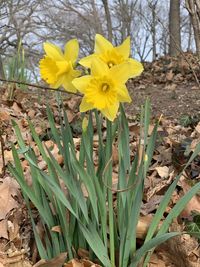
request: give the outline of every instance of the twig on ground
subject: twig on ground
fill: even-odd
[[[73,94],[79,96],[81,96],[81,94],[73,92],[69,92],[58,88],[59,89],[43,86],[34,84],[23,82],[12,80],[8,80],[0,78],[0,82],[1,81],[5,83],[12,83],[24,85],[40,89],[44,90],[57,91],[68,94]]]
[[[0,176],[0,177],[4,177],[5,176],[6,168],[5,160],[4,147],[5,143],[4,145],[4,140],[3,139],[1,129],[0,131],[0,142],[1,148],[2,162],[2,166],[3,164],[2,168],[2,172]]]

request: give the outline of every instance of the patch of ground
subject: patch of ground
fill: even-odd
[[[129,83],[129,91],[131,96],[133,100],[131,104],[127,105],[127,112],[130,114],[135,115],[139,113],[142,104],[144,104],[145,97],[149,97],[151,101],[153,116],[160,116],[162,113],[166,118],[173,119],[181,119],[181,117],[185,115],[188,116],[200,115],[200,87],[199,89],[193,81],[193,83],[183,84],[178,85],[174,90],[170,85],[160,84],[149,84],[142,86],[138,86],[132,83]]]
[[[144,104],[145,98],[149,97],[151,101],[153,117],[158,117],[163,114],[163,118],[158,129],[160,138],[155,151],[145,184],[143,203],[141,213],[143,220],[147,225],[145,229],[149,227],[149,221],[144,221],[149,215],[153,216],[164,194],[176,175],[188,160],[188,155],[185,155],[185,150],[189,148],[192,151],[200,139],[200,93],[200,88],[195,81],[193,73],[183,61],[170,58],[164,58],[150,64],[144,64],[145,69],[142,75],[128,83],[128,89],[133,100],[131,104],[126,105],[127,113],[134,117],[129,126],[132,152],[138,149],[137,139],[139,132],[139,125],[135,123],[134,116],[140,114],[141,105]],[[58,148],[51,139],[51,134],[46,112],[47,102],[53,110],[55,121],[59,129],[59,117],[56,96],[54,92],[29,88],[26,92],[19,89],[15,90],[13,101],[7,101],[7,87],[1,88],[3,93],[0,102],[0,123],[1,137],[0,147],[4,153],[5,161],[3,165],[3,152],[0,152],[0,198],[4,199],[3,205],[6,197],[12,201],[0,208],[0,255],[0,267],[15,261],[19,264],[28,257],[26,267],[31,267],[30,259],[37,266],[50,266],[50,262],[37,264],[38,254],[33,236],[32,227],[20,191],[19,187],[9,173],[7,167],[7,163],[12,160],[11,143],[16,144],[16,137],[13,131],[11,120],[15,120],[18,124],[24,140],[37,154],[41,168],[45,169],[46,167],[34,141],[30,135],[27,118],[31,120],[37,133],[48,148],[52,148],[52,153],[62,166],[63,162]],[[181,258],[183,260],[182,267],[188,267],[199,262],[200,256],[198,241],[190,236],[183,236],[173,240],[160,247],[153,256],[150,266],[160,267],[169,266],[179,266]],[[63,101],[73,133],[73,137],[77,142],[77,151],[78,151],[81,128],[79,106],[81,98],[73,95],[63,94]],[[178,199],[190,189],[192,184],[200,181],[200,159],[189,166],[179,183],[179,187],[175,191],[166,213],[176,204]],[[188,204],[174,226],[182,228],[182,218],[190,218],[192,210],[200,211],[200,198],[196,195]],[[183,127],[173,122],[185,116],[199,116],[194,127]],[[199,67],[194,56],[186,55],[196,73],[200,74]],[[31,177],[27,163],[22,157],[23,169],[28,181],[31,183]],[[117,160],[118,151],[116,145],[113,149]],[[177,254],[180,260],[176,264]],[[64,266],[76,266],[71,263]],[[113,178],[117,177],[117,170]],[[144,230],[141,234],[145,236]],[[174,231],[179,230],[174,227]],[[8,253],[9,248],[12,253]],[[51,260],[53,262],[59,258]],[[87,264],[82,266],[91,266]],[[13,258],[13,250],[15,253]]]
[[[183,116],[198,116],[200,113],[200,67],[198,58],[194,54],[188,53],[183,53],[178,58],[168,57],[170,56],[163,57],[151,63],[144,63],[144,71],[141,76],[138,77],[128,83],[128,87],[133,101],[127,108],[128,112],[134,115],[138,113],[142,104],[144,103],[144,100],[147,96],[151,99],[153,115],[158,116],[162,114],[166,117],[172,119],[179,119]]]

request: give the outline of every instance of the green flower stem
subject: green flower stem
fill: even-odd
[[[105,152],[103,139],[102,132],[102,120],[100,116],[101,116],[98,112],[97,110],[94,110],[95,117],[96,119],[97,131],[99,139],[98,154],[99,158],[97,174],[97,177],[102,177],[102,174],[106,164],[105,159]],[[103,199],[103,202],[102,200],[105,210],[105,216],[102,215],[104,214],[101,214],[101,218],[102,232],[103,239],[105,246],[107,243],[107,226],[106,207],[106,191],[104,195],[104,186],[103,181],[102,179],[98,179],[98,184],[96,187],[97,190],[101,191]]]
[[[112,124],[111,122],[107,120],[107,132],[106,151],[106,162],[110,162],[107,169],[105,174],[107,179],[106,180],[108,187],[110,187],[107,189],[108,199],[108,206],[109,224],[109,228],[110,248],[110,252],[111,266],[114,267],[115,265],[115,251],[114,232],[114,223],[113,204],[113,197],[112,192],[110,189],[108,189],[112,187],[112,163],[111,159],[112,155]]]

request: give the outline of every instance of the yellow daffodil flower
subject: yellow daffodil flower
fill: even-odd
[[[128,79],[132,76],[134,72],[131,68],[131,63],[129,62],[113,66],[112,68],[109,68],[107,64],[103,61],[98,58],[94,58],[92,62],[91,67],[91,75],[86,75],[82,77],[74,79],[72,83],[80,92],[84,94],[80,107],[80,112],[85,112],[95,108],[101,111],[103,115],[111,121],[113,121],[116,117],[120,102],[132,102],[125,84]]]
[[[96,34],[95,39],[95,43],[94,54],[88,56],[82,59],[81,59],[79,63],[85,67],[90,68],[91,68],[91,65],[94,58],[98,58],[104,61],[108,66],[110,68],[116,65],[128,62],[130,67],[132,70],[132,77],[136,77],[136,76],[140,75],[143,70],[143,67],[141,63],[136,60],[129,58],[130,54],[130,37],[127,38],[120,46],[114,47],[113,46],[109,41],[99,34]]]
[[[42,78],[49,84],[54,88],[59,88],[57,87],[63,86],[66,91],[72,92],[76,92],[76,88],[73,86],[72,81],[73,79],[78,77],[82,73],[78,70],[75,70],[74,68],[78,55],[79,49],[79,45],[77,39],[73,39],[66,43],[65,48],[63,53],[59,47],[50,43],[44,43],[44,49],[46,54],[43,59],[40,60],[40,73]]]

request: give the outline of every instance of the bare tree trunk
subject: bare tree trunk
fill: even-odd
[[[151,30],[152,40],[152,60],[154,61],[156,58],[156,53],[157,55],[156,50],[157,52],[156,45],[156,9],[158,0],[150,2],[149,1],[149,6],[151,10],[152,16]]]
[[[123,41],[127,36],[126,25],[126,21],[128,13],[126,3],[122,0],[118,0],[119,10],[120,8],[121,22],[121,40],[119,41],[123,42]]]
[[[199,0],[186,0],[186,7],[191,17],[192,24],[194,32],[194,35],[196,47],[196,51],[199,58],[200,60],[200,4]]]
[[[92,12],[96,22],[96,28],[99,34],[103,34],[103,31],[101,21],[100,22],[98,11],[96,5],[96,1],[94,0],[91,1],[92,8]]]
[[[191,47],[192,35],[192,26],[191,17],[189,18],[188,33],[188,39],[187,52],[190,52],[191,51]]]
[[[4,71],[2,58],[0,54],[0,78],[5,79],[5,75]]]
[[[180,54],[181,48],[181,44],[180,25],[180,0],[170,0],[170,4],[169,21],[169,30],[170,36],[169,51],[169,55],[172,56],[178,56],[176,55]]]
[[[110,12],[108,4],[108,1],[106,0],[102,0],[105,12],[107,24],[108,34],[108,39],[111,43],[113,38],[112,29],[112,24]]]
[[[155,28],[156,24],[156,20],[155,5],[152,10],[152,34],[153,50],[153,60],[157,59],[156,58],[156,30]]]

